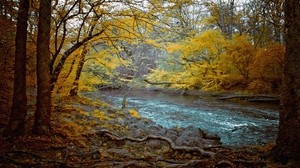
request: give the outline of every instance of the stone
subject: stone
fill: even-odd
[[[203,131],[197,128],[190,126],[186,128],[185,128],[180,135],[174,142],[176,146],[183,146],[196,147],[203,148],[203,142],[202,144],[203,135],[202,133]]]

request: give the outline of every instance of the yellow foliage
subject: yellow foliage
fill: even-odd
[[[105,112],[98,110],[94,110],[92,114],[94,116],[102,121],[109,120],[110,119],[106,114]]]
[[[228,66],[234,67],[235,71],[239,74],[243,76],[246,80],[248,80],[250,76],[251,68],[253,68],[254,57],[256,53],[256,49],[249,39],[249,37],[245,35],[234,35],[232,40],[230,41],[226,47],[226,54],[227,68],[232,69]]]
[[[135,110],[134,109],[130,109],[127,111],[131,114],[130,115],[136,118],[140,118],[140,114]]]
[[[182,50],[183,46],[182,45],[177,43],[172,43],[174,44],[169,44],[167,48],[167,50],[169,53],[178,52]]]
[[[220,56],[223,51],[224,46],[226,42],[225,38],[220,31],[216,30],[208,30],[190,39],[186,42],[183,44],[185,44],[182,49],[183,51],[183,57],[181,58],[188,60],[193,60],[210,62],[217,61],[219,56]]]

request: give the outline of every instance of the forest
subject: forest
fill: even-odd
[[[109,0],[0,0],[0,66],[1,70],[0,91],[0,167],[296,167],[300,166],[300,15],[300,3],[296,0],[260,0]]]

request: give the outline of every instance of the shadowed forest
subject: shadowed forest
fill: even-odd
[[[228,0],[115,0],[111,1],[103,0],[30,0],[0,0],[0,66],[1,70],[0,93],[0,167],[296,167],[300,166],[300,67],[300,5],[298,0],[252,0],[248,1]]]

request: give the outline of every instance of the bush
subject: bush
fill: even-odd
[[[268,82],[266,82],[260,79],[257,79],[249,83],[248,87],[246,88],[252,92],[257,93],[271,93],[272,91],[272,84]]]

